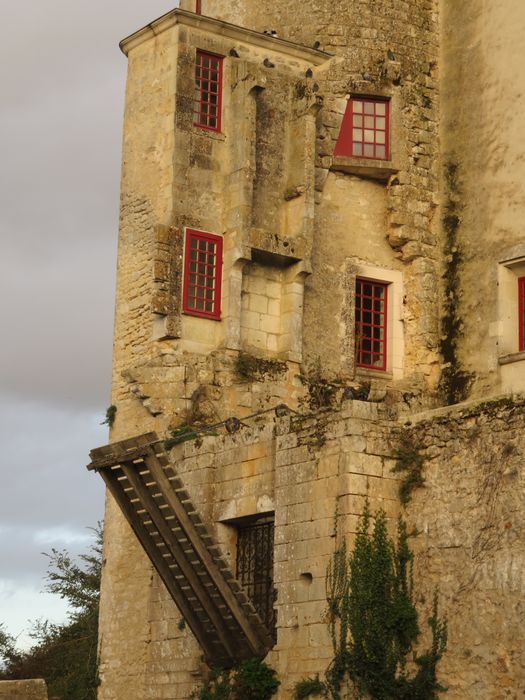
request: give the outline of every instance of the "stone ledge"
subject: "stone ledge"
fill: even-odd
[[[409,417],[404,421],[406,425],[413,425],[427,421],[430,422],[436,420],[455,420],[469,416],[479,414],[492,407],[495,409],[499,408],[518,407],[525,408],[525,394],[501,394],[485,398],[471,400],[456,404],[437,408],[422,412]]]
[[[498,357],[498,364],[501,365],[509,364],[522,361],[525,361],[525,351],[521,351],[519,352],[511,353]]]
[[[0,681],[0,700],[48,700],[47,688],[45,681],[41,679],[35,679],[31,680]]]
[[[399,172],[399,167],[397,167],[395,162],[343,156],[334,156],[332,164],[330,169],[332,170],[367,178],[376,179],[386,181],[393,175]]]

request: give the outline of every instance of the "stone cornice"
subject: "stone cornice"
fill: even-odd
[[[207,17],[177,8],[169,12],[122,40],[119,45],[123,53],[127,56],[130,50],[178,24],[197,29],[202,29],[208,32],[225,37],[234,41],[238,41],[262,48],[266,48],[294,58],[300,59],[317,66],[330,59],[332,55],[323,51],[307,47],[282,39],[244,28],[213,18]]]

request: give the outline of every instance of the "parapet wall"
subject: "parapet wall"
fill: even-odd
[[[44,680],[38,679],[33,680],[0,681],[0,700],[48,700],[47,688]]]

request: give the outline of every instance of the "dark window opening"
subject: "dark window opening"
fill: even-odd
[[[273,515],[256,518],[244,524],[237,525],[237,558],[236,562],[237,578],[249,597],[261,619],[275,638],[276,632],[276,620],[274,606],[276,594],[273,582],[274,521]]]
[[[222,58],[199,50],[196,54],[195,77],[194,122],[196,126],[214,131],[220,131],[221,125],[222,81]]]
[[[355,336],[356,366],[370,369],[381,370],[386,370],[387,346],[387,284],[357,278],[356,283],[355,310]]]

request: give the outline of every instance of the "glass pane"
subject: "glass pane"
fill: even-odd
[[[377,131],[376,134],[376,143],[380,144],[384,144],[385,142],[385,137],[386,135],[384,131]]]
[[[353,101],[352,108],[354,113],[362,113],[363,109],[363,103],[360,101]]]
[[[374,158],[374,147],[373,145],[365,144],[364,147],[364,151],[363,155],[366,157]],[[385,147],[380,147],[383,148]]]
[[[356,114],[354,114],[353,117],[353,126],[355,126],[362,127],[363,123],[363,119],[362,115]]]
[[[355,143],[354,141],[352,148],[352,154],[356,156],[362,156],[362,144],[360,143]]]
[[[363,133],[361,129],[354,128],[353,131],[353,140],[358,141],[362,141]]]
[[[366,114],[373,115],[374,113],[374,103],[370,102],[364,102],[364,113]]]
[[[374,131],[365,129],[364,132],[364,141],[367,143],[373,143],[374,141]]]
[[[386,119],[383,117],[376,117],[376,128],[384,130],[386,126]]]
[[[365,116],[364,120],[364,124],[365,128],[372,129],[374,128],[374,117],[370,116]]]
[[[376,157],[380,159],[382,159],[386,158],[386,151],[385,146],[376,146]]]
[[[386,103],[384,102],[380,102],[376,103],[376,115],[380,115],[382,116],[386,115]]]

